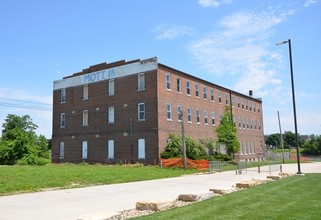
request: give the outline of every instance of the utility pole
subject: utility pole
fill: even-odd
[[[279,144],[281,144],[282,152],[282,162],[285,163],[284,156],[284,150],[283,137],[282,133],[280,120],[279,111],[277,111],[278,116],[278,120],[280,133],[280,139],[281,143]]]
[[[184,168],[186,171],[187,167],[186,151],[185,131],[184,124],[184,119],[183,112],[181,109],[180,116],[181,122],[182,138],[182,144],[183,158]]]

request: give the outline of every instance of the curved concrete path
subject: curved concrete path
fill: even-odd
[[[233,186],[238,182],[254,179],[266,179],[268,172],[257,173],[257,168],[252,168],[240,175],[236,175],[234,171],[210,174],[198,175],[191,175],[173,178],[118,184],[97,186],[81,188],[41,192],[20,194],[0,197],[0,220],[23,220],[52,220],[101,219],[96,216],[101,216],[108,217],[120,211],[135,208],[136,201],[170,201],[175,199],[181,194],[191,194],[208,193],[210,188],[229,188]],[[301,163],[301,171],[304,173],[321,173],[321,162],[316,163]],[[293,173],[297,173],[297,164],[282,164],[283,172]],[[268,170],[266,167],[262,170]],[[277,174],[277,171],[271,174]]]

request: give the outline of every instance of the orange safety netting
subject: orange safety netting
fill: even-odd
[[[195,160],[187,159],[187,168],[191,168],[199,170],[208,170],[208,160]],[[161,163],[163,167],[179,167],[183,168],[184,167],[184,163],[183,158],[171,158],[169,159],[161,159]]]

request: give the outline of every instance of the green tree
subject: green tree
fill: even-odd
[[[321,136],[313,135],[311,135],[310,138],[310,140],[305,142],[303,145],[303,149],[302,153],[312,155],[321,155]]]
[[[233,155],[239,151],[240,149],[240,145],[237,136],[237,128],[236,128],[232,118],[231,115],[230,109],[226,106],[224,114],[222,117],[221,123],[215,130],[217,134],[219,144],[224,144],[226,148],[227,152],[229,156]]]
[[[280,138],[281,140],[280,135],[281,134],[276,133],[274,134],[269,135],[269,136],[265,142],[267,146],[274,146],[272,147],[276,148],[281,146],[280,141],[281,143]]]
[[[284,147],[287,148],[293,147],[294,149],[296,146],[296,137],[295,133],[293,133],[290,131],[286,131],[284,134]],[[300,146],[302,146],[304,142],[303,141],[300,137],[299,133],[298,135],[298,141]]]
[[[35,131],[38,126],[33,123],[31,117],[28,115],[20,116],[9,114],[5,120],[3,124],[3,136],[1,140],[0,149],[0,164],[15,164],[19,160],[26,158],[33,158],[32,160],[28,160],[28,163],[34,164],[35,158],[42,157],[49,158],[48,142],[42,134],[38,137],[35,132]]]

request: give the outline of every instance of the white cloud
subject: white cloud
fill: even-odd
[[[173,24],[169,25],[162,24],[154,28],[153,32],[157,34],[156,39],[159,40],[164,40],[173,39],[186,35],[193,35],[195,32],[195,30],[187,26],[181,26]]]
[[[229,4],[233,1],[231,0],[198,0],[198,2],[201,6],[206,7],[211,7],[218,8],[220,5],[225,4]]]
[[[188,46],[188,50],[194,57],[196,62],[209,72],[217,76],[234,76],[230,78],[235,84],[235,90],[247,94],[250,89],[255,91],[256,94],[262,97],[266,95],[277,96],[281,88],[282,80],[276,77],[276,70],[273,68],[282,61],[282,56],[276,52],[269,49],[271,45],[270,41],[275,26],[283,22],[293,11],[284,11],[277,13],[271,10],[260,12],[239,12],[225,17],[218,22],[214,31],[206,36],[197,40]]]
[[[317,1],[315,0],[308,0],[304,3],[304,7],[308,7],[313,4],[317,3]]]

